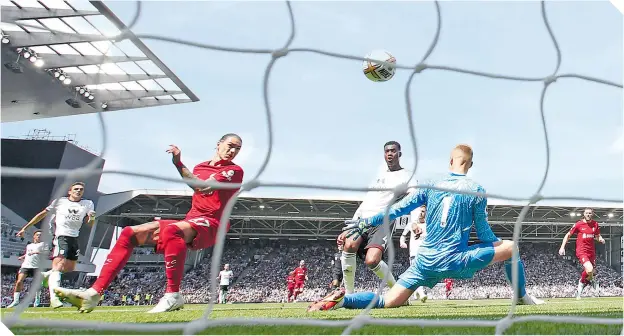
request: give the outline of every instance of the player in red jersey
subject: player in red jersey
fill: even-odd
[[[287,282],[287,302],[289,303],[291,302],[291,298],[294,294],[295,286],[295,271],[291,271],[288,275],[286,280]]]
[[[596,254],[594,240],[597,240],[604,245],[605,241],[601,236],[598,224],[593,218],[594,214],[593,209],[586,208],[583,215],[583,219],[576,222],[569,232],[565,235],[559,251],[560,256],[565,255],[565,246],[571,236],[577,233],[576,248],[576,256],[584,268],[578,284],[576,299],[580,299],[583,289],[587,286],[591,284],[597,292],[598,288],[598,283],[595,278],[596,274],[595,270],[596,264]]]
[[[134,247],[155,244],[155,252],[164,254],[167,285],[165,294],[158,303],[149,313],[156,313],[176,310],[183,307],[184,301],[179,289],[184,272],[184,265],[188,247],[193,251],[214,246],[219,225],[224,224],[229,231],[230,223],[220,223],[221,215],[226,204],[238,189],[221,189],[208,187],[204,188],[196,187],[189,183],[190,187],[195,191],[192,197],[191,209],[183,220],[158,220],[135,226],[129,226],[124,228],[107,258],[95,283],[88,290],[80,290],[57,288],[55,292],[82,312],[90,312],[96,307],[103,291],[107,288],[128,261]],[[211,160],[196,165],[192,172],[181,162],[181,150],[173,144],[166,152],[172,154],[172,161],[181,176],[194,182],[207,181],[215,181],[227,183],[242,183],[244,170],[232,161],[240,151],[242,144],[241,138],[235,134],[226,134],[217,143],[216,151]]]
[[[305,283],[308,279],[307,273],[307,269],[305,266],[305,261],[301,260],[298,267],[294,270],[295,280],[295,285],[294,300],[296,300],[298,295],[302,293],[304,288]]]
[[[451,291],[452,291],[453,280],[448,278],[446,279],[444,279],[445,287],[445,289],[446,299],[449,299]]]

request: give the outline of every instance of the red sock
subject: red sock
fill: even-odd
[[[588,278],[588,276],[585,270],[584,269],[581,275],[581,280],[580,278],[581,283],[585,284],[585,285],[589,284],[589,282],[587,278]]]
[[[129,227],[125,227],[122,231],[113,248],[109,253],[101,269],[100,274],[95,282],[91,287],[100,293],[107,289],[110,284],[125,265],[132,253],[134,247],[138,245],[134,237],[134,231]]]
[[[184,266],[187,250],[187,246],[184,240],[184,235],[182,230],[175,225],[170,225],[165,228],[161,234],[161,237],[164,241],[165,269],[167,281],[166,293],[170,293],[179,292],[180,285],[184,274]]]

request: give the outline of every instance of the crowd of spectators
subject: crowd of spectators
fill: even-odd
[[[298,301],[313,301],[326,294],[332,279],[332,267],[333,257],[337,250],[333,241],[321,240],[228,240],[217,271],[221,271],[225,263],[229,263],[234,275],[228,296],[228,302],[283,302],[286,294],[286,275],[297,267],[300,260],[305,260],[309,279],[302,294],[298,296]],[[522,259],[525,265],[527,288],[531,294],[541,298],[574,297],[581,268],[575,257],[562,257],[557,254],[558,244],[538,243],[521,243],[520,247]],[[143,304],[155,303],[164,293],[166,279],[163,266],[159,264],[145,265],[129,264],[120,274],[105,293],[102,305]],[[455,280],[449,299],[467,299],[510,298],[511,290],[505,279],[502,262],[478,272],[473,279]],[[204,303],[210,301],[210,287],[211,251],[198,264],[186,272],[181,289],[187,303]],[[600,257],[597,263],[597,272],[600,285],[599,294],[592,289],[586,289],[583,295],[622,296],[622,274],[608,267]],[[358,259],[356,274],[356,291],[378,290],[380,280]],[[409,266],[407,249],[397,248],[392,272],[396,278]],[[2,275],[2,303],[10,302],[15,274]],[[428,290],[432,299],[446,299],[442,284]],[[96,278],[88,277],[81,287],[88,287]],[[151,254],[150,250],[144,249],[139,254]],[[41,297],[47,300],[47,292]]]

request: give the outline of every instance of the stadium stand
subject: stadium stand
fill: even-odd
[[[285,279],[288,272],[296,267],[301,259],[305,260],[310,276],[303,294],[299,296],[299,301],[312,301],[325,294],[332,279],[331,264],[336,248],[334,242],[325,240],[277,240],[259,239],[255,240],[228,240],[223,255],[223,263],[229,263],[234,273],[234,280],[229,292],[229,302],[283,302],[286,290]],[[548,243],[520,243],[521,254],[526,266],[528,289],[536,296],[545,298],[574,297],[581,268],[575,258],[557,256],[558,242]],[[102,305],[147,304],[145,294],[150,294],[152,302],[156,302],[164,293],[165,279],[161,264],[137,264],[130,264],[117,278],[106,293]],[[473,279],[456,281],[449,299],[467,299],[510,298],[511,290],[505,281],[502,265],[496,265],[477,273]],[[210,298],[209,278],[211,260],[209,252],[197,266],[186,273],[181,290],[187,303],[207,303]],[[623,296],[622,276],[599,259],[597,269],[600,286],[599,294],[587,289],[584,295]],[[376,290],[379,281],[362,261],[358,261],[356,277],[356,291]],[[2,275],[2,303],[10,302],[15,272]],[[397,277],[409,266],[407,250],[398,248],[393,272]],[[432,299],[445,299],[443,286],[436,286],[429,291]],[[87,287],[96,279],[89,277],[83,287]],[[149,254],[150,250],[146,248],[138,250],[140,254]],[[126,301],[121,303],[125,295]]]

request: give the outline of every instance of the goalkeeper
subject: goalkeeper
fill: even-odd
[[[518,256],[517,263],[512,264],[512,253],[518,253],[514,241],[501,240],[494,235],[488,223],[486,209],[487,197],[471,195],[428,189],[419,189],[391,207],[389,211],[389,221],[402,216],[425,204],[427,208],[426,237],[413,264],[401,275],[397,283],[383,296],[375,300],[375,292],[363,292],[345,295],[344,289],[338,289],[321,300],[311,304],[307,311],[329,310],[339,308],[364,309],[373,301],[373,308],[388,308],[402,306],[419,286],[432,287],[444,278],[463,279],[472,278],[476,272],[496,262],[504,262],[507,281],[511,282],[512,267],[516,267],[518,272],[516,287],[519,298],[518,303],[530,305],[545,303],[526,293],[524,265]],[[485,193],[484,188],[466,176],[473,163],[473,151],[468,145],[458,145],[451,151],[450,172],[447,176],[427,184],[433,187],[449,189],[460,192],[472,192]],[[384,219],[384,211],[365,219],[345,221],[347,234],[356,238],[371,228],[382,224]],[[482,243],[468,246],[469,236],[473,222],[478,236]]]

